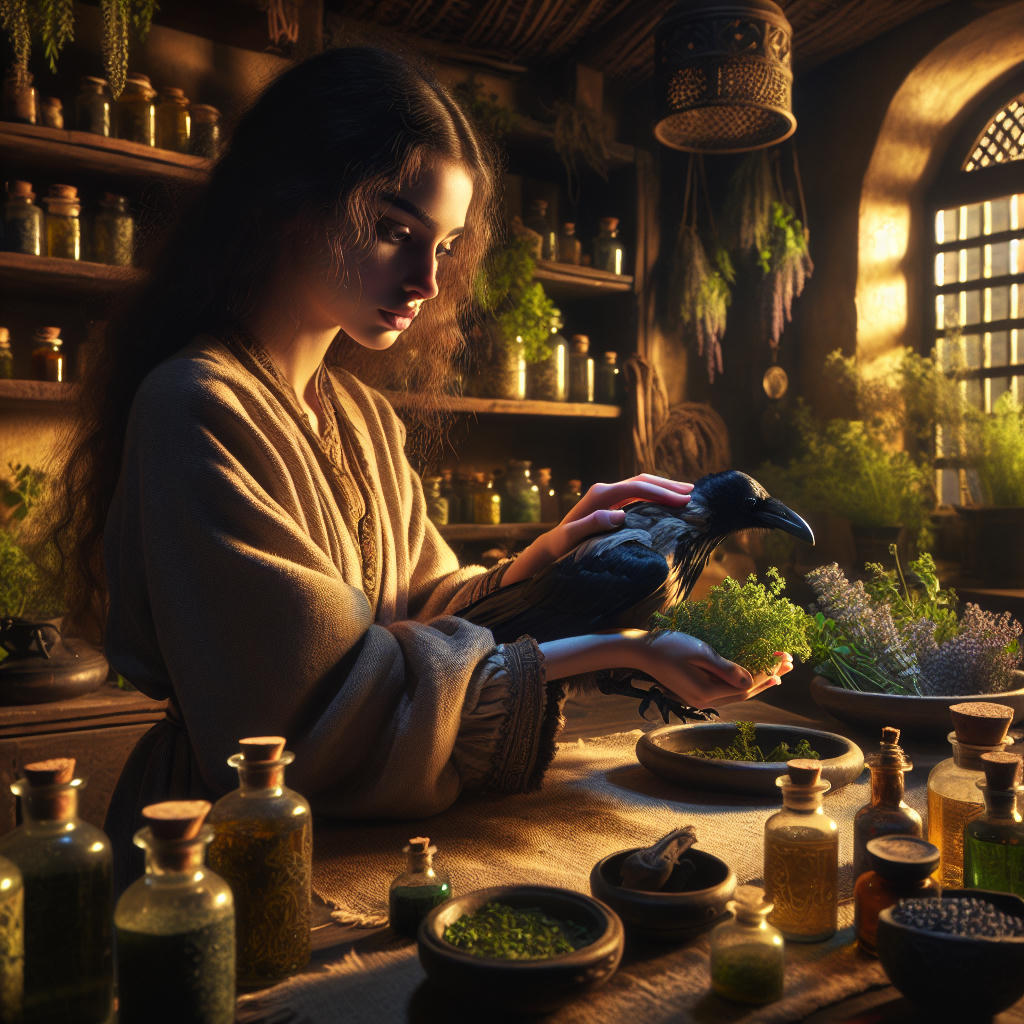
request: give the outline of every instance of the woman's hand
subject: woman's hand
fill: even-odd
[[[681,507],[689,502],[693,485],[645,473],[611,484],[595,483],[558,525],[538,537],[516,557],[504,574],[503,585],[508,585],[527,578],[568,552],[587,537],[617,529],[626,519],[622,507],[634,501],[645,500],[672,507]]]

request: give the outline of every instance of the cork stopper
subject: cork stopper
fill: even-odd
[[[772,901],[767,899],[763,888],[756,885],[747,884],[736,887],[732,901],[732,908],[737,916],[749,920],[766,915],[772,911],[774,905]]]
[[[164,99],[183,101],[186,99],[185,94],[183,89],[179,87],[163,86],[159,90],[159,96]]]
[[[800,758],[788,761],[787,766],[790,783],[797,785],[814,785],[818,783],[822,767],[821,762],[817,760]]]
[[[142,816],[148,825],[154,837],[166,840],[188,840],[196,837],[211,807],[209,802],[201,800],[191,801],[167,801],[149,805],[143,808]]]
[[[987,785],[990,790],[1014,790],[1021,785],[1022,769],[1021,755],[1004,752],[987,752],[980,755]]]
[[[134,72],[126,75],[126,83],[131,83],[147,87],[148,88],[152,88],[151,80],[148,75]]]
[[[31,183],[26,181],[16,180],[6,182],[6,189],[8,194],[13,196],[26,197],[31,200],[36,197]]]
[[[619,218],[615,217],[601,217],[599,223],[602,229],[606,228],[610,231],[614,231],[617,229],[619,222]]]
[[[957,741],[976,746],[994,746],[1002,743],[1014,716],[1014,709],[1009,706],[991,702],[963,702],[949,706]]]
[[[9,328],[0,326],[0,347],[10,347],[10,332]]]
[[[69,200],[76,200],[78,197],[77,187],[63,184],[52,184],[48,191],[48,197]]]
[[[579,479],[570,479],[568,482],[568,487],[574,491],[580,491],[582,486],[582,481]]]
[[[58,97],[47,96],[40,99],[40,106],[48,108],[57,111],[62,111],[62,100]]]
[[[53,758],[24,765],[23,771],[26,779],[31,786],[65,785],[70,783],[74,777],[74,773],[76,762],[74,758]]]
[[[278,736],[259,736],[240,739],[239,744],[244,755],[246,764],[279,761],[286,745],[286,738]]]
[[[201,104],[192,104],[190,107],[190,112],[194,123],[213,123],[219,120],[220,114],[219,110],[213,106]]]
[[[430,841],[429,837],[424,837],[413,837],[408,840],[408,851],[415,854],[424,854],[428,852],[430,848]]]
[[[573,351],[578,353],[585,354],[589,352],[589,336],[580,334],[571,335],[570,343]]]
[[[563,228],[566,233],[570,234],[574,232],[575,228],[575,222],[563,222]]]
[[[901,733],[899,729],[891,726],[885,726],[882,730],[882,736],[881,740],[882,744],[893,745],[898,745]]]
[[[603,359],[605,363],[612,365],[616,364],[618,354],[614,351],[605,351],[603,354]]]

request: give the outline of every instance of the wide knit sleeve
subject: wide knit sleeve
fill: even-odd
[[[245,375],[194,358],[170,360],[146,379],[132,408],[119,486],[108,518],[105,547],[110,605],[106,650],[115,669],[152,697],[172,696],[179,707],[203,781],[214,791],[226,791],[236,780],[225,762],[242,736],[283,734],[297,757],[288,778],[322,812],[346,816],[421,816],[450,806],[464,784],[506,792],[535,788],[553,751],[560,696],[545,684],[539,651],[530,639],[496,649],[490,632],[449,614],[379,621],[364,588],[363,564],[315,459],[307,458],[290,414]],[[460,730],[472,732],[473,713],[490,721],[485,738],[468,736],[463,757],[457,752]],[[499,686],[493,676],[503,666],[509,678]]]

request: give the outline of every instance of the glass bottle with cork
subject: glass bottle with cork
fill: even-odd
[[[558,261],[566,264],[577,265],[581,263],[582,248],[580,240],[576,234],[574,222],[564,222],[558,237]]]
[[[12,379],[14,375],[14,365],[13,354],[10,343],[10,332],[8,327],[0,327],[0,379]]]
[[[57,97],[48,96],[41,99],[39,103],[39,123],[47,127],[58,129],[64,129],[64,117],[62,101]]]
[[[448,900],[452,894],[449,875],[433,866],[433,858],[437,851],[428,837],[412,837],[403,849],[407,859],[406,870],[394,878],[390,884],[388,897],[390,926],[397,934],[414,939],[420,923],[434,907]]]
[[[593,357],[589,353],[589,336],[580,334],[571,336],[570,343],[569,382],[569,398],[571,402],[587,403],[595,401],[595,370]]]
[[[733,919],[717,925],[709,937],[711,985],[715,993],[734,1002],[761,1005],[780,999],[784,990],[784,940],[778,929],[768,923],[767,918],[773,906],[760,887],[752,885],[738,886],[727,908],[733,915]]]
[[[618,356],[617,352],[607,351],[602,354],[601,361],[595,365],[595,377],[594,390],[595,402],[606,404],[617,405],[621,403],[620,379],[620,371],[617,364]]]
[[[944,888],[959,888],[963,886],[964,834],[967,823],[984,812],[984,800],[976,784],[985,778],[981,754],[1000,751],[1007,745],[1006,734],[1014,715],[1013,707],[992,702],[963,702],[949,706],[954,728],[948,737],[954,756],[940,762],[930,771],[927,782],[928,814],[928,839],[940,849],[939,879]]]
[[[5,74],[2,86],[2,120],[36,125],[38,116],[38,94],[33,82],[33,76],[24,69],[13,66]]]
[[[449,506],[448,499],[442,493],[442,478],[438,475],[428,475],[423,478],[424,494],[428,519],[437,526],[447,525],[449,518]]]
[[[63,342],[60,336],[61,329],[57,327],[39,327],[33,331],[34,345],[31,356],[32,373],[35,380],[61,382],[66,379],[65,357],[62,350]]]
[[[855,910],[854,928],[859,949],[870,955],[877,955],[876,941],[879,912],[904,898],[940,898],[942,888],[931,876],[939,863],[939,850],[935,845],[917,836],[892,834],[867,840],[864,855],[866,868],[857,878],[854,890]]]
[[[215,159],[219,156],[221,139],[221,130],[220,111],[215,107],[205,104],[192,104],[190,108],[191,118],[189,152],[194,155],[211,159]]]
[[[76,187],[62,184],[53,184],[43,199],[45,210],[46,255],[51,257],[77,260],[81,259],[81,231],[80,214],[81,206]]]
[[[831,783],[821,779],[821,762],[813,759],[795,759],[787,762],[788,774],[778,777],[776,784],[781,788],[784,808],[766,820],[764,842],[764,877],[766,896],[775,906],[768,920],[788,939],[803,942],[823,941],[835,933],[838,925],[838,825],[824,813],[823,798]]]
[[[562,322],[560,310],[555,309],[551,316],[548,342],[549,354],[544,360],[527,364],[527,397],[534,400],[551,401],[567,401],[569,386],[568,375],[568,345],[561,332]]]
[[[214,833],[207,860],[211,868],[228,882],[234,895],[236,915],[237,976],[239,986],[260,986],[285,977],[304,967],[310,958],[312,843],[312,821],[309,804],[302,796],[284,785],[284,769],[295,760],[281,736],[248,737],[239,740],[240,751],[227,760],[239,772],[240,788],[217,800],[208,817]]]
[[[112,133],[112,106],[105,78],[85,75],[80,81],[74,104],[75,118],[75,128],[80,131],[96,134],[105,137],[110,137]]]
[[[24,776],[10,786],[21,801],[22,823],[0,839],[0,854],[20,869],[24,888],[24,934],[25,952],[23,1024],[106,1024],[113,1010],[113,968],[112,935],[113,895],[111,846],[104,832],[78,817],[78,794],[85,782],[74,777],[75,759],[56,758],[24,765]]]
[[[92,240],[92,256],[96,262],[118,266],[131,266],[133,262],[134,244],[134,222],[125,196],[105,192],[93,221]]]
[[[18,1022],[22,1020],[24,981],[24,886],[21,872],[14,862],[5,857],[0,857],[0,1022]]]
[[[618,275],[624,274],[625,248],[618,236],[619,219],[614,217],[604,217],[599,220],[599,233],[594,243],[594,267]]]
[[[501,496],[494,485],[493,475],[480,471],[473,474],[472,500],[473,504],[473,522],[492,525],[500,524],[502,520],[502,501]]]
[[[187,1021],[196,1024],[231,1024],[235,1019],[235,919],[232,894],[227,882],[204,865],[204,852],[213,832],[202,824],[211,807],[207,801],[169,801],[146,806],[141,813],[146,826],[136,833],[134,843],[146,852],[146,874],[127,888],[118,901],[114,916],[117,944],[120,1024],[149,1024],[154,1021]]]
[[[502,510],[505,521],[517,523],[540,523],[540,490],[531,478],[531,460],[508,460],[504,482],[505,492],[502,498]]]
[[[551,482],[552,472],[550,467],[537,468],[537,485],[540,493],[541,507],[541,523],[557,523],[560,519],[558,508],[558,496]]]
[[[118,137],[127,140],[150,147],[156,147],[156,93],[147,74],[132,73],[127,75],[122,93],[115,102],[115,119]]]
[[[558,251],[558,241],[556,233],[550,222],[548,212],[549,204],[547,200],[540,198],[536,198],[531,201],[528,214],[524,219],[524,225],[541,236],[540,258],[546,260],[556,260]]]
[[[1021,790],[1021,756],[1005,752],[990,752],[981,754],[985,779],[976,783],[985,800],[985,813],[966,824],[964,841],[964,887],[1012,893],[1024,897],[1024,823],[1018,809],[1018,795]]]
[[[857,811],[854,819],[853,876],[855,881],[869,867],[865,844],[870,840],[883,835],[897,834],[920,837],[924,834],[921,816],[904,802],[905,772],[912,770],[913,766],[899,745],[900,729],[886,725],[882,730],[879,752],[868,755],[866,760],[871,776],[871,801]]]
[[[36,197],[30,182],[13,180],[6,182],[3,212],[3,243],[5,251],[18,252],[31,255],[42,255],[45,247],[43,223],[43,210],[33,202]]]
[[[191,118],[188,99],[182,89],[177,87],[165,86],[159,90],[156,102],[156,147],[180,153],[189,153]]]

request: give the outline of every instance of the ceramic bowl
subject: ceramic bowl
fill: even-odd
[[[810,685],[811,698],[822,708],[838,719],[864,730],[877,732],[884,726],[891,725],[901,729],[903,743],[943,743],[953,727],[948,709],[951,704],[966,702],[994,702],[1014,707],[1013,725],[1024,720],[1024,671],[1015,674],[1020,684],[1018,688],[997,694],[977,694],[940,697],[895,695],[847,690],[820,676],[815,676]]]
[[[629,934],[659,940],[681,942],[691,939],[727,916],[726,903],[734,894],[737,882],[734,872],[724,861],[706,852],[692,848],[684,856],[696,865],[696,874],[684,873],[677,868],[663,890],[655,892],[626,888],[621,885],[621,866],[626,857],[642,848],[634,848],[617,852],[605,857],[595,864],[590,874],[590,887],[593,895],[607,904],[618,914]]]
[[[892,984],[908,999],[928,1011],[930,1020],[985,1020],[1016,1002],[1024,993],[1024,937],[970,938],[927,931],[894,922],[891,907],[880,912],[877,935],[877,948],[880,961]],[[977,890],[948,889],[941,897],[974,896],[992,903],[1002,911],[1024,917],[1024,901],[1015,895]]]
[[[509,886],[477,890],[455,897],[433,909],[421,924],[418,935],[419,960],[431,982],[457,998],[478,1007],[487,1005],[510,1013],[532,1013],[548,1011],[607,981],[617,969],[623,952],[624,932],[621,920],[608,906],[584,894],[561,888],[537,886]],[[572,952],[541,960],[518,961],[474,956],[443,940],[444,929],[464,915],[472,913],[488,902],[499,902],[515,907],[537,908],[555,918],[585,925],[595,936],[589,944]]]
[[[701,758],[689,755],[692,750],[727,746],[735,737],[736,727],[732,722],[665,726],[644,734],[637,743],[636,754],[641,763],[655,774],[687,788],[770,796],[777,797],[776,779],[787,771],[784,762],[747,762]],[[756,734],[759,746],[766,752],[785,739],[791,747],[804,737],[818,753],[822,763],[822,777],[831,783],[834,790],[856,779],[864,769],[864,754],[855,743],[837,734],[798,727],[758,724]]]

